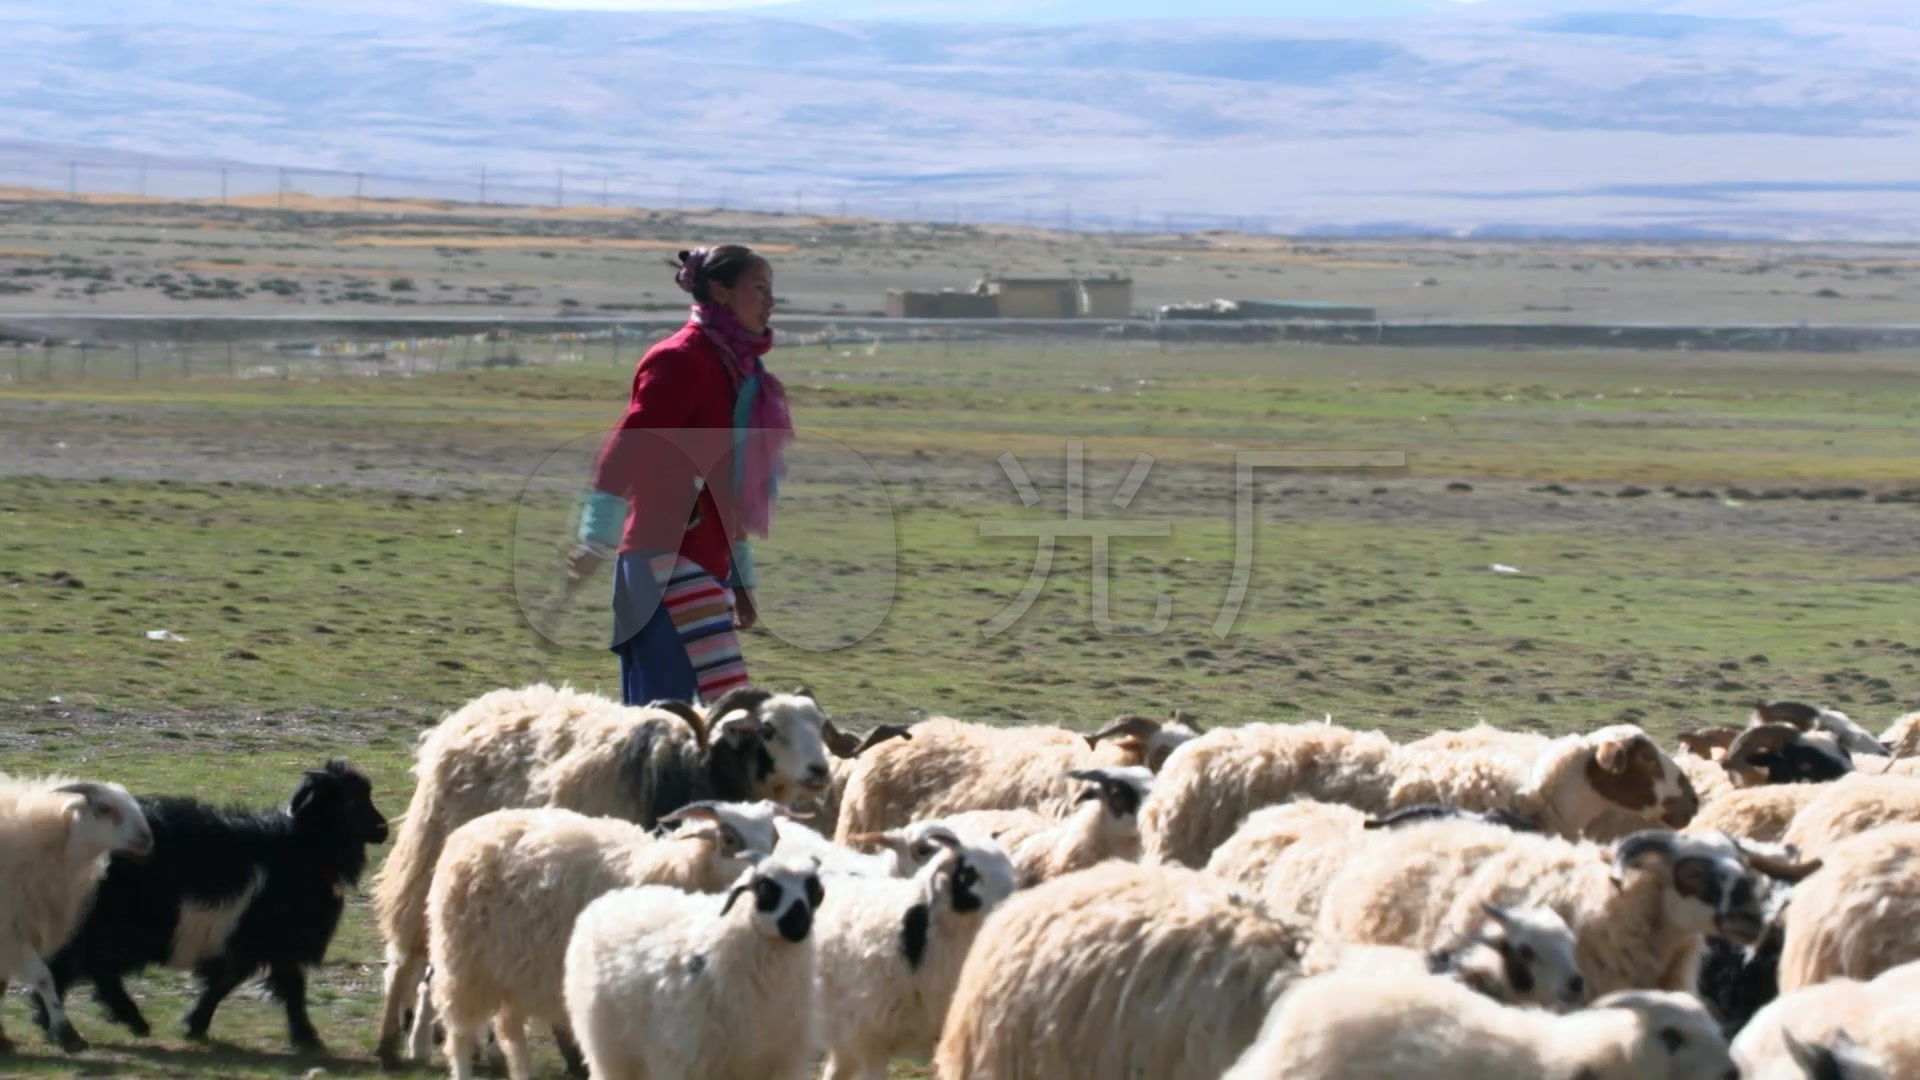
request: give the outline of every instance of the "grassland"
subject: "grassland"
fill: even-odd
[[[773,538],[760,546],[762,629],[744,644],[758,679],[809,683],[852,726],[936,714],[1090,727],[1124,710],[1185,708],[1210,723],[1321,718],[1408,734],[1485,719],[1552,732],[1631,718],[1659,734],[1740,717],[1753,697],[1814,697],[1876,724],[1916,704],[1920,651],[1913,538],[1920,525],[1920,355],[1673,355],[1123,347],[1107,348],[792,350],[775,353],[803,433]],[[422,726],[485,689],[547,677],[612,694],[614,659],[601,648],[603,593],[582,600],[540,649],[522,614],[544,592],[584,455],[620,408],[628,370],[596,364],[374,380],[29,382],[0,390],[0,768],[106,776],[139,790],[202,792],[262,804],[285,798],[301,768],[338,753],[367,768],[390,816],[405,808],[412,741]],[[358,898],[314,994],[314,1016],[334,1052],[322,1062],[283,1057],[277,1009],[237,995],[216,1019],[211,1050],[177,1038],[185,980],[157,972],[134,988],[160,1034],[143,1043],[106,1024],[79,994],[78,1023],[98,1048],[81,1059],[50,1055],[14,996],[0,1017],[23,1051],[7,1071],[36,1075],[281,1076],[317,1064],[338,1075],[369,1070],[380,950]],[[1166,535],[1112,540],[1113,629],[1138,631],[1153,620],[1155,593],[1171,597],[1170,621],[1156,633],[1104,633],[1093,623],[1090,543],[1064,538],[1033,606],[1002,634],[982,632],[1028,581],[1036,541],[981,536],[983,521],[1059,521],[1067,440],[1084,441],[1089,519],[1165,523]],[[1402,451],[1406,467],[1259,475],[1249,590],[1229,633],[1213,632],[1235,570],[1234,453],[1277,448]],[[1025,508],[997,459],[1011,451],[1041,499]],[[1152,467],[1124,510],[1110,498],[1143,452]]]

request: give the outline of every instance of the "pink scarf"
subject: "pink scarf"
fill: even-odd
[[[771,328],[758,335],[749,334],[730,308],[695,302],[690,319],[716,347],[738,395],[732,413],[736,449],[745,439],[745,446],[736,457],[734,475],[741,525],[748,534],[768,536],[772,507],[780,479],[786,475],[785,448],[794,437],[783,385],[761,360],[774,344]]]

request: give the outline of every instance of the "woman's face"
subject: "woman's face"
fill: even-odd
[[[711,291],[717,303],[732,310],[747,332],[757,334],[765,332],[774,309],[774,300],[771,269],[763,262],[758,262],[745,269],[731,288],[718,283],[711,285]]]

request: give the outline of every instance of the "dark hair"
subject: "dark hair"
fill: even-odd
[[[709,286],[716,283],[732,289],[747,270],[757,265],[770,267],[766,259],[746,246],[734,244],[724,244],[710,249],[678,251],[675,265],[682,270],[677,278],[682,288],[691,293],[698,302],[710,303]],[[689,261],[695,262],[691,272],[687,272]],[[697,254],[704,258],[696,259]]]

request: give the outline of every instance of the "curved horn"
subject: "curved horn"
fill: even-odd
[[[957,852],[961,849],[962,841],[951,829],[943,825],[935,825],[924,830],[912,846],[913,854],[917,857],[924,858],[934,853],[931,845],[938,845]]]
[[[697,745],[704,751],[707,747],[708,733],[706,718],[702,715],[687,702],[673,699],[657,699],[647,703],[646,708],[672,713],[686,722],[696,736]]]
[[[1196,734],[1204,734],[1205,730],[1199,722],[1193,716],[1182,709],[1175,708],[1170,722],[1186,726]]]
[[[1821,868],[1825,861],[1820,858],[1804,861],[1796,861],[1798,852],[1789,846],[1785,857],[1754,848],[1740,838],[1729,837],[1740,852],[1744,861],[1750,868],[1775,880],[1795,885]]]
[[[1802,731],[1811,730],[1817,725],[1819,710],[1810,705],[1795,701],[1779,701],[1770,703],[1761,701],[1756,704],[1754,716],[1758,724],[1788,724]]]
[[[857,757],[878,744],[897,738],[911,741],[912,737],[909,728],[903,725],[884,723],[874,728],[861,740],[851,756]]]
[[[1799,739],[1802,733],[1800,729],[1786,723],[1768,723],[1745,729],[1733,740],[1721,762],[1724,770],[1751,767],[1749,763],[1752,757],[1761,753],[1778,753]]]
[[[1647,854],[1658,854],[1669,861],[1673,858],[1676,842],[1675,834],[1666,830],[1643,830],[1626,836],[1617,842],[1612,863],[1611,877],[1617,883],[1623,880],[1627,870],[1637,865],[1638,861]]]
[[[96,801],[105,795],[107,789],[104,785],[96,782],[76,781],[52,789],[57,793],[66,793],[83,795],[90,801]]]
[[[1510,933],[1514,930],[1513,917],[1505,908],[1488,901],[1482,901],[1480,905],[1483,914],[1500,925],[1503,930]],[[1493,944],[1481,939],[1480,944]]]
[[[718,822],[720,819],[717,811],[718,803],[711,800],[703,800],[688,804],[657,818],[658,822],[662,823],[686,820],[696,818]]]
[[[1140,738],[1149,738],[1160,731],[1163,725],[1160,721],[1145,716],[1129,714],[1117,718],[1095,733],[1086,737],[1090,746],[1096,746],[1104,739],[1117,736],[1126,736]]]

